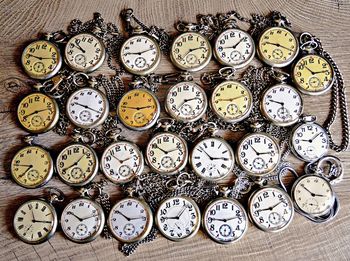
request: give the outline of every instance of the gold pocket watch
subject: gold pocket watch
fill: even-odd
[[[11,165],[11,175],[14,181],[19,185],[26,188],[37,188],[42,186],[46,184],[52,177],[54,168],[53,166],[54,164],[51,156],[49,152],[42,147],[32,143],[34,137],[26,137],[25,140],[29,145],[19,150],[15,155],[12,160]]]
[[[65,61],[68,66],[72,69],[76,71],[87,73],[93,72],[100,67],[103,63],[105,59],[105,48],[103,42],[99,38],[92,34],[88,33],[81,33],[76,35],[69,39],[66,45],[64,55],[65,53]]]
[[[49,188],[49,195],[48,199],[40,198],[36,199],[32,199],[22,204],[17,210],[13,218],[13,224],[14,230],[17,236],[24,242],[30,244],[39,244],[44,242],[48,240],[53,236],[56,231],[58,223],[58,217],[55,209],[52,203],[63,201],[63,194],[60,190],[53,188]]]
[[[18,106],[17,111],[17,116],[19,121],[23,128],[29,132],[34,133],[42,133],[46,132],[50,130],[55,126],[58,121],[59,117],[59,109],[58,105],[54,99],[42,93],[36,92],[28,95],[22,99]]]

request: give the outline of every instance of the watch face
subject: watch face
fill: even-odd
[[[210,137],[202,140],[195,145],[190,155],[190,159],[191,165],[195,173],[201,177],[205,179],[214,181],[222,179],[228,175],[232,171],[234,164],[234,154],[232,149],[230,145],[223,139],[214,137]]]
[[[11,165],[11,174],[14,180],[21,186],[28,188],[36,188],[41,186],[47,183],[51,179],[53,172],[53,161],[50,155],[47,151],[40,147],[36,146],[28,146],[18,151],[12,160]]]
[[[186,166],[188,158],[188,152],[187,145],[186,141],[179,136],[175,134],[167,132],[156,134],[149,142],[147,146],[146,152],[146,156],[149,167],[154,171],[161,174],[174,174],[179,172]]]
[[[157,67],[160,61],[160,50],[158,45],[156,41],[149,37],[144,35],[135,35],[125,41],[121,48],[120,55],[120,59],[124,66],[126,70],[134,74],[141,75],[149,74],[154,71]]]
[[[292,152],[299,158],[305,161],[310,162],[316,161],[326,154],[328,150],[329,144],[328,136],[323,128],[319,125],[315,123],[306,123],[299,125],[292,131],[291,142]]]
[[[23,67],[25,71],[31,78],[38,79],[47,79],[52,77],[58,72],[61,67],[62,63],[62,58],[59,50],[57,46],[49,41],[44,40],[41,40],[30,43],[24,50],[22,54],[21,62]]]
[[[242,238],[246,232],[248,228],[248,220],[247,215],[242,205],[235,200],[227,198],[219,198],[210,203],[206,208],[203,217],[203,225],[205,230],[210,237],[215,241],[223,244],[236,242]]]
[[[293,185],[292,194],[294,200],[299,209],[308,214],[315,215],[321,215],[327,212],[332,208],[334,201],[334,195],[331,186],[328,181],[321,177],[317,175],[306,175],[302,177]]]
[[[83,72],[91,72],[97,69],[102,65],[105,58],[105,48],[103,43],[95,36],[91,34],[86,33],[82,33],[72,37],[66,44],[65,53],[65,60],[68,66],[72,68],[73,70]]]
[[[22,99],[22,100],[18,106],[17,113],[18,118],[21,125],[28,131],[32,133],[41,133],[46,132],[53,128],[57,122],[59,118],[59,109],[57,104],[54,99],[53,99],[48,96],[41,93],[32,93]]]
[[[55,233],[57,226],[57,215],[55,209],[48,203],[42,200],[36,199],[34,200],[30,200],[21,205],[16,212],[13,220],[13,224],[15,232],[21,240],[27,243],[32,244],[37,244],[43,242],[47,240]]]
[[[61,218],[61,224],[62,230],[67,237],[72,241],[80,243],[85,242],[89,242],[95,239],[102,231],[105,221],[104,214],[102,208],[98,204],[91,200],[84,198],[79,198],[69,203],[65,208],[62,213]]]
[[[119,141],[112,144],[106,148],[101,158],[101,169],[105,175],[108,179],[115,183],[125,183],[131,181],[135,176],[139,175],[143,171],[144,165],[143,155],[139,149],[135,144],[125,141]]]
[[[76,143],[68,146],[61,151],[58,155],[56,165],[57,171],[62,180],[69,185],[74,186],[81,186],[85,185],[90,182],[94,178],[97,173],[98,167],[98,160],[96,154],[93,149],[85,145],[80,144]]]
[[[101,92],[96,89],[90,88],[81,88],[71,94],[67,101],[67,114],[72,123],[77,126],[83,128],[92,128],[102,124],[108,115],[109,111],[109,106],[108,101],[105,95]]]
[[[221,119],[227,122],[232,122],[230,123],[238,122],[248,117],[251,111],[252,107],[252,96],[250,90],[246,86],[239,82],[233,81],[225,81],[220,84],[216,86],[212,94],[211,101],[211,107],[214,113]]]
[[[277,125],[282,126],[288,126],[292,125],[298,121],[303,111],[303,103],[301,95],[292,87],[288,85],[284,84],[278,84],[268,89],[263,95],[261,105],[261,109],[264,115],[268,120]]]
[[[216,58],[221,64],[237,68],[241,68],[245,66],[254,58],[255,52],[255,45],[253,40],[251,36],[246,32],[239,29],[234,28],[232,29],[226,30],[219,35],[215,43],[215,47],[214,52]]]
[[[163,201],[159,207],[156,214],[156,220],[159,231],[167,238],[174,241],[180,241],[184,239],[189,238],[195,235],[199,229],[200,223],[200,213],[199,209],[197,205],[192,199],[185,197],[178,196],[169,198]]]
[[[152,213],[150,209],[146,203],[135,198],[126,198],[116,203],[110,212],[108,223],[110,229],[114,237],[120,241],[130,243],[139,241],[145,238],[149,233],[152,227],[153,222],[153,218]]]
[[[204,68],[209,62],[211,58],[212,54],[211,46],[209,42],[206,37],[198,33],[192,32],[186,32],[178,36],[174,41],[171,48],[171,59],[174,65],[180,69],[190,71],[198,71]]]
[[[256,192],[252,194],[249,200],[249,213],[253,223],[259,228],[267,232],[275,232],[280,231],[284,229],[289,225],[292,220],[294,214],[294,210],[293,203],[287,193],[278,188],[272,187],[266,187],[256,191]]]
[[[203,116],[206,111],[207,107],[207,100],[206,95],[203,89],[198,85],[194,83],[190,82],[182,82],[177,84],[170,88],[167,94],[166,99],[165,106],[166,110],[171,117],[177,120],[184,122],[192,122],[197,120]]]
[[[288,29],[281,27],[271,27],[263,32],[259,39],[258,46],[258,55],[263,61],[269,65],[276,67],[283,67],[288,65],[294,60],[297,55],[299,51],[299,47],[297,38]]]
[[[334,74],[333,69],[329,62],[324,58],[320,56],[312,54],[310,54],[301,58],[294,66],[292,74],[294,82],[301,92],[308,94],[315,95],[324,93],[330,89],[334,81]]]
[[[280,160],[280,151],[278,145],[273,138],[268,135],[264,133],[253,133],[244,137],[240,142],[237,149],[237,160],[242,169],[246,171],[250,174],[256,176],[262,176],[266,174],[271,173],[277,166]]]
[[[133,89],[123,95],[118,105],[117,111],[119,118],[124,125],[129,128],[135,130],[143,130],[151,128],[156,122],[159,116],[160,112],[160,107],[159,102],[153,93],[145,89]]]

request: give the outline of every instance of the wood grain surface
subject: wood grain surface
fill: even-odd
[[[21,242],[14,235],[12,224],[13,215],[20,203],[33,196],[42,196],[43,189],[30,190],[19,187],[10,178],[9,168],[11,159],[16,151],[24,145],[21,141],[21,137],[26,134],[17,124],[15,111],[19,100],[25,93],[30,91],[29,80],[20,68],[20,56],[23,48],[28,41],[36,39],[38,33],[65,29],[72,19],[78,18],[84,21],[91,19],[94,12],[99,11],[105,20],[121,25],[119,15],[121,10],[128,7],[133,8],[137,15],[148,25],[154,24],[174,33],[173,23],[179,19],[194,21],[197,14],[213,14],[235,10],[245,16],[254,13],[266,14],[272,10],[281,11],[289,18],[296,32],[308,31],[320,37],[326,50],[331,53],[341,69],[344,76],[346,85],[350,85],[350,2],[346,0],[273,0],[258,1],[250,0],[176,0],[172,1],[150,0],[132,0],[128,1],[110,0],[39,1],[31,0],[0,0],[0,170],[0,260],[116,260],[127,259],[118,251],[119,245],[118,241],[99,238],[93,242],[85,244],[77,244],[65,239],[62,232],[58,231],[52,239],[45,243],[33,246]],[[260,231],[250,224],[248,233],[240,242],[226,246],[219,245],[208,239],[204,233],[200,232],[192,239],[179,243],[171,242],[159,236],[155,241],[141,246],[128,260],[237,260],[241,259],[260,260],[350,260],[350,203],[349,199],[350,187],[350,151],[337,155],[343,162],[345,171],[344,180],[334,188],[341,201],[341,209],[336,219],[328,224],[314,224],[297,214],[289,228],[280,233],[270,234]],[[319,122],[323,123],[328,112],[330,97],[326,95],[319,97],[305,97],[305,114],[317,114]],[[51,132],[40,136],[39,142],[57,152],[69,140]],[[49,182],[50,186],[61,188],[71,199],[79,195],[55,177]],[[125,135],[135,141],[143,148],[150,136],[128,130]],[[168,58],[164,57],[156,73],[165,73],[175,71]],[[112,196],[112,203],[121,197],[120,188],[109,184],[108,188]],[[341,136],[341,129],[338,120],[332,130],[338,142]],[[290,159],[300,172],[303,163],[292,157]],[[213,60],[204,71],[212,71],[219,67]],[[97,73],[113,74],[105,64]],[[160,96],[162,101],[167,86],[161,86]],[[227,134],[228,139],[236,139]],[[347,88],[348,97],[350,92]]]

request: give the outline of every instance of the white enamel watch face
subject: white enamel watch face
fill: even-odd
[[[34,199],[26,202],[20,206],[16,212],[13,220],[13,224],[15,232],[21,240],[27,243],[32,244],[37,244],[43,242],[47,240],[55,233],[57,226],[58,221],[56,212],[52,205],[47,202],[43,200],[38,199]]]
[[[278,188],[274,187],[265,187],[254,192],[249,199],[248,206],[249,204],[249,211],[250,217],[253,223],[259,228],[267,232],[275,232],[280,231],[284,229],[289,225],[292,220],[294,213],[294,209],[292,201],[286,192]]]
[[[205,93],[203,89],[198,85],[194,83],[190,82],[182,82],[177,84],[170,88],[168,92],[166,97],[165,108],[168,114],[175,119],[184,122],[192,122],[197,120],[203,116],[206,111],[207,107],[207,98]]]
[[[194,147],[190,155],[190,161],[192,168],[196,174],[205,179],[214,181],[222,179],[228,175],[232,171],[234,164],[234,153],[230,145],[224,140],[220,138],[213,137],[209,137],[198,142]]]
[[[124,141],[117,141],[108,146],[105,150],[101,158],[101,169],[106,177],[110,180],[115,183],[124,183],[128,182],[141,173],[144,167],[144,162],[142,153],[136,145],[130,142]]]
[[[297,180],[292,189],[292,195],[295,202],[299,209],[308,214],[316,216],[324,214],[329,211],[332,207],[334,203],[334,194],[330,183],[323,178],[317,175],[305,175]]]
[[[290,140],[292,151],[299,159],[309,162],[316,161],[327,153],[329,145],[328,137],[324,129],[319,125],[315,123],[303,123],[305,124],[298,125],[292,132]]]
[[[95,239],[101,234],[105,221],[104,214],[102,208],[98,204],[91,200],[86,198],[79,198],[69,203],[65,208],[62,213],[61,218],[61,226],[64,233],[69,239],[75,242],[81,243],[85,242],[89,242]]]
[[[107,99],[105,95],[101,92],[96,89],[90,88],[81,88],[73,93],[67,100],[67,114],[71,122],[75,125],[82,128],[92,128],[102,124],[108,115],[109,111],[109,104]]]
[[[203,226],[208,235],[215,241],[223,244],[236,242],[242,238],[246,232],[248,228],[248,220],[247,215],[244,209],[241,204],[234,200],[227,198],[219,198],[210,203],[207,207],[203,215]]]
[[[268,89],[264,94],[262,98],[261,107],[262,112],[266,118],[276,125],[283,126],[289,126],[297,122],[299,118],[303,111],[303,103],[302,98],[298,91],[292,87],[288,85],[284,84],[278,84]]]
[[[153,216],[151,211],[149,207],[146,203],[135,198],[126,198],[116,203],[111,210],[108,220],[108,225],[114,237],[119,240],[127,243],[136,242],[141,240],[145,238],[149,233],[152,227],[153,223]]]
[[[120,59],[126,70],[134,74],[141,75],[149,74],[154,71],[157,67],[160,61],[161,55],[159,47],[156,41],[149,37],[144,35],[135,35],[125,41],[121,48],[120,55]]]
[[[200,224],[200,212],[198,207],[196,203],[191,199],[186,197],[179,196],[169,198],[163,201],[159,207],[156,214],[156,221],[158,228],[163,235],[167,238],[174,241],[180,241],[184,239],[189,238],[195,235],[198,231]]]
[[[154,171],[161,174],[174,174],[179,172],[186,166],[188,158],[188,150],[186,141],[176,134],[167,132],[163,132],[156,135],[150,140],[147,146],[146,153],[146,157],[149,167]]]
[[[237,161],[241,167],[251,175],[257,176],[261,176],[269,173],[273,171],[277,166],[280,160],[280,152],[279,147],[275,140],[270,136],[264,133],[253,133],[244,137],[240,142],[237,149]]]
[[[84,72],[88,73],[93,71],[99,68],[103,64],[105,57],[105,48],[103,42],[95,36],[91,34],[86,33],[82,33],[72,37],[67,43],[65,49],[65,61],[69,67],[76,71]]]
[[[246,32],[236,28],[226,30],[220,34],[216,40],[215,45],[214,54],[216,58],[221,64],[237,68],[241,68],[245,66],[254,58],[255,52],[255,45],[253,40],[251,36]]]
[[[180,69],[193,72],[198,71],[204,68],[208,64],[210,60],[212,55],[212,51],[211,46],[209,42],[206,37],[198,33],[192,32],[183,33],[176,38],[175,39],[172,45],[170,53],[170,58],[174,65]]]

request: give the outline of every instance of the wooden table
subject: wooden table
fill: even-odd
[[[19,100],[29,88],[27,83],[29,79],[22,71],[20,65],[20,56],[24,46],[27,41],[36,39],[38,32],[63,30],[73,18],[78,18],[84,21],[91,19],[94,12],[99,11],[106,20],[120,24],[119,12],[124,8],[129,7],[133,8],[138,16],[149,25],[154,24],[174,33],[173,23],[179,19],[194,21],[197,14],[225,12],[233,9],[246,16],[252,13],[266,14],[272,10],[279,10],[289,18],[296,32],[309,31],[322,39],[324,47],[333,55],[343,73],[347,85],[350,81],[350,69],[349,65],[350,53],[350,2],[346,0],[316,0],[304,1],[300,0],[232,1],[217,0],[137,1],[98,0],[90,1],[77,0],[73,1],[35,1],[25,0],[17,1],[5,0],[0,2],[0,34],[1,40],[0,47],[0,161],[0,260],[116,260],[124,257],[118,250],[119,243],[115,240],[105,240],[101,238],[89,244],[76,244],[69,241],[59,232],[48,242],[35,246],[24,244],[15,237],[11,226],[14,213],[21,202],[34,195],[41,196],[43,189],[27,190],[15,185],[10,178],[10,161],[16,151],[24,145],[20,138],[26,134],[17,124],[15,111]],[[336,219],[330,223],[321,225],[314,224],[297,214],[289,228],[280,233],[270,234],[260,231],[251,225],[244,239],[237,243],[227,246],[218,245],[209,240],[203,232],[188,241],[177,243],[166,240],[160,236],[154,241],[140,247],[135,254],[127,259],[158,260],[172,259],[191,260],[229,260],[247,258],[251,260],[350,260],[350,202],[348,198],[350,190],[350,153],[346,152],[338,155],[344,164],[345,171],[344,180],[334,187],[341,201],[341,210]],[[320,123],[325,120],[329,106],[329,94],[319,97],[305,97],[305,113],[315,113]],[[46,145],[55,150],[69,140],[51,132],[40,137],[40,143]],[[79,195],[55,177],[48,185],[60,187],[70,198]],[[126,137],[133,138],[143,149],[149,136],[129,131]],[[168,58],[163,58],[157,73],[166,73],[174,70]],[[113,203],[121,197],[119,189],[115,186],[109,185]],[[341,135],[339,121],[332,130],[339,142]],[[112,74],[105,64],[97,73]],[[205,71],[213,71],[219,66],[213,61]],[[292,162],[301,172],[301,162],[291,157]],[[159,96],[164,99],[164,91],[167,87],[163,86]]]

